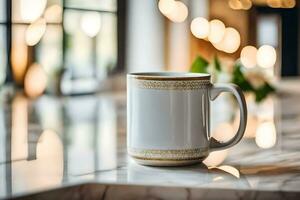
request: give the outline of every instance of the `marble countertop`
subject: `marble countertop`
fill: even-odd
[[[90,199],[102,197],[102,199],[128,198],[193,199],[203,197],[211,199],[217,199],[221,196],[225,199],[269,199],[296,199],[300,194],[300,94],[285,94],[279,97],[269,98],[259,106],[249,100],[249,119],[246,136],[238,145],[228,150],[212,153],[203,164],[184,167],[161,168],[140,166],[128,157],[126,153],[126,97],[124,92],[106,93],[97,95],[69,97],[57,97],[45,95],[35,100],[29,100],[21,94],[10,95],[3,91],[0,100],[0,198],[22,197],[30,199],[34,195],[47,195],[52,198],[61,197],[79,199],[84,197]],[[215,116],[212,125],[212,133],[214,137],[225,140],[230,138],[235,129],[238,118],[235,113],[233,104],[227,102],[225,96],[212,105],[212,116]],[[224,106],[225,103],[232,106]],[[217,115],[213,113],[224,113]]]

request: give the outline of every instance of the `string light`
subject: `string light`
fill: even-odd
[[[219,43],[222,39],[225,33],[225,26],[223,22],[217,19],[213,19],[215,20],[210,21],[210,29],[208,37],[208,40],[212,43]]]
[[[243,65],[247,68],[252,68],[256,66],[257,62],[256,63],[257,57],[256,59],[257,53],[257,48],[253,46],[246,46],[242,49],[241,53],[240,58]]]
[[[276,61],[276,51],[273,46],[268,45],[264,45],[260,47],[257,52],[257,64],[261,67],[266,68],[273,67],[275,65]]]
[[[26,35],[25,38],[27,45],[32,46],[36,45],[41,39],[44,34],[46,30],[46,20],[44,18],[40,18],[33,23],[29,25],[26,31]]]
[[[161,13],[167,17],[167,18],[176,23],[180,23],[186,20],[186,19],[188,15],[188,9],[186,5],[182,2],[181,1],[169,0],[160,0],[158,3],[158,7]]]
[[[273,8],[280,8],[281,6],[281,0],[267,0],[267,5]]]
[[[219,50],[223,51],[227,53],[233,53],[238,50],[238,49],[240,45],[241,40],[239,32],[235,29],[230,27],[225,29],[225,33],[223,39],[218,43],[213,44],[213,46]]]
[[[210,28],[209,23],[207,19],[200,17],[196,17],[198,18],[193,19],[190,26],[192,34],[196,37],[200,39],[203,39],[208,37],[209,31]]]
[[[171,10],[173,11],[166,16],[172,21],[176,23],[180,23],[184,21],[185,21],[186,17],[187,19],[188,13],[188,9],[186,5],[180,1],[174,1],[175,7],[175,9]]]
[[[45,72],[41,66],[39,64],[35,63],[29,67],[29,68],[25,76],[24,83],[24,89],[27,95],[32,98],[35,98],[39,96],[43,93],[46,88],[47,84],[47,76]]]
[[[83,32],[90,37],[94,37],[99,33],[101,26],[101,15],[97,12],[87,12],[83,14],[81,18],[80,25]]]
[[[47,0],[20,0],[20,13],[22,20],[29,22],[32,22],[38,19],[43,13],[47,3]]]
[[[163,15],[167,16],[174,11],[176,6],[174,0],[160,0],[158,3],[158,7],[160,11]]]
[[[285,8],[294,8],[296,5],[296,0],[285,0],[283,1],[282,2],[282,7]]]

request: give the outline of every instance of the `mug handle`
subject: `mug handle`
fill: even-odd
[[[239,142],[242,138],[244,134],[246,128],[247,120],[247,108],[244,96],[242,91],[237,85],[233,84],[214,84],[211,88],[209,92],[209,96],[212,101],[216,99],[220,93],[225,92],[229,92],[233,94],[237,100],[240,110],[240,121],[238,130],[234,137],[227,142],[222,143],[218,141],[212,137],[210,140],[210,151],[216,151],[221,150],[232,147],[233,146]]]

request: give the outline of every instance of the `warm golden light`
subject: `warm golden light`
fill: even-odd
[[[250,0],[241,0],[242,8],[242,9],[247,10],[251,8],[252,6],[252,1]]]
[[[224,37],[225,31],[225,26],[223,22],[219,20],[215,19],[211,21],[210,22],[210,29],[208,37],[208,39],[210,42],[215,44],[221,42],[222,38]]]
[[[60,138],[55,131],[51,130],[44,130],[41,135],[38,141],[37,150],[36,148],[37,158],[46,157],[50,158],[49,157],[58,155],[61,156],[63,146]],[[49,149],[51,149],[55,147],[56,150],[57,148],[57,151],[49,151]]]
[[[229,0],[228,3],[228,4],[230,8],[235,10],[239,10],[243,8],[242,5],[241,1],[239,0]]]
[[[90,37],[94,37],[99,33],[101,26],[101,15],[97,12],[86,12],[88,13],[84,13],[81,18],[80,25],[82,30],[86,35]]]
[[[44,14],[44,18],[45,18],[47,22],[56,23],[61,22],[62,16],[62,7],[59,5],[55,4],[47,8]]]
[[[256,132],[257,127],[259,123],[258,117],[256,115],[250,114],[247,119],[247,124],[246,129],[244,134],[244,138],[255,138]],[[239,124],[239,116],[236,116],[234,120],[234,127],[237,128],[238,128]]]
[[[237,178],[240,178],[240,172],[235,167],[227,165],[220,165],[222,166],[215,167],[213,168],[219,169],[232,175]]]
[[[283,0],[282,3],[282,7],[285,8],[294,8],[296,5],[296,0]]]
[[[234,131],[233,126],[229,123],[227,123],[223,122],[225,123],[221,123],[213,130],[212,134],[212,138],[213,137],[217,140],[221,142],[226,142],[230,140],[234,135]]]
[[[280,8],[282,4],[280,3],[282,3],[281,0],[267,0],[268,7],[269,6],[273,8]]]
[[[200,17],[196,17],[198,18],[193,19],[190,26],[192,34],[196,37],[202,39],[208,37],[209,31],[210,28],[209,23],[207,19]]]
[[[25,38],[27,45],[32,46],[36,45],[41,39],[44,34],[46,30],[46,20],[44,18],[40,18],[33,23],[29,25],[26,31],[26,38]]]
[[[261,148],[266,149],[273,147],[276,143],[276,130],[273,122],[262,122],[258,127],[256,133],[256,137],[255,139],[257,146]]]
[[[257,63],[256,62],[257,48],[253,46],[246,46],[242,49],[241,53],[240,58],[243,65],[244,66],[247,68],[251,68],[255,67]]]
[[[24,88],[26,95],[32,98],[35,98],[39,96],[43,93],[46,88],[47,84],[47,77],[45,72],[42,67],[38,64],[34,63],[29,68],[25,76],[24,84]]]
[[[60,138],[57,133],[51,130],[44,130],[41,134],[36,143],[36,145],[30,145],[36,149],[31,148],[27,148],[31,141],[28,139],[41,133],[28,133],[27,137],[22,140],[16,145],[12,146],[12,150],[16,150],[26,152],[26,155],[27,156],[11,164],[11,176],[15,183],[23,183],[21,184],[26,185],[26,189],[31,191],[44,190],[48,188],[58,187],[62,181],[64,165],[63,148],[62,142]],[[17,191],[21,189],[14,183],[14,189]],[[29,155],[27,155],[29,152],[31,156],[35,156],[34,159],[27,159]],[[46,172],[50,176],[45,175]],[[36,134],[34,135],[28,135],[30,134]]]
[[[239,46],[240,46],[241,40],[239,32],[235,29],[230,27],[225,29],[225,33],[223,38],[221,41],[221,42],[213,44],[217,49],[223,51],[227,53],[233,53],[238,50]]]
[[[234,135],[234,131],[233,126],[229,123],[221,123],[214,129],[212,133],[212,137],[219,141],[224,142],[226,142],[230,140]],[[226,150],[211,152],[209,155],[203,162],[207,167],[215,167],[221,164],[226,158],[228,154],[228,149],[224,149]]]
[[[39,18],[43,13],[47,3],[47,0],[20,0],[20,11],[21,17],[24,21],[31,22],[32,22]]]
[[[203,162],[207,167],[215,167],[221,164],[226,158],[228,154],[228,149],[226,149],[224,150],[211,152],[209,155]]]
[[[20,85],[23,84],[23,80],[25,75],[28,59],[28,48],[25,42],[24,34],[25,32],[25,27],[21,26],[19,27],[15,27],[13,33],[12,37],[13,41],[12,43],[11,58],[13,76],[16,83]]]
[[[266,68],[273,67],[275,65],[276,61],[276,57],[277,57],[275,48],[269,45],[264,45],[260,47],[257,52],[257,64],[261,67]]]
[[[176,5],[174,0],[160,0],[158,3],[158,7],[160,11],[163,15],[167,16],[175,10]]]
[[[176,1],[174,2],[175,6],[175,10],[174,8],[170,13],[166,15],[170,20],[176,23],[180,23],[184,21],[185,21],[186,17],[187,19],[188,13],[188,9],[186,5],[180,1]]]
[[[12,111],[11,116],[12,120],[11,125],[11,160],[19,160],[26,159],[28,156],[28,142],[27,144],[28,138],[28,102],[25,96],[18,94],[17,93],[12,102]]]

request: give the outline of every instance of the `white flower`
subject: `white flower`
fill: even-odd
[[[264,76],[263,72],[255,70],[251,70],[251,71],[246,72],[245,76],[246,78],[255,89],[257,89],[261,87],[265,84],[266,80],[265,76]]]

